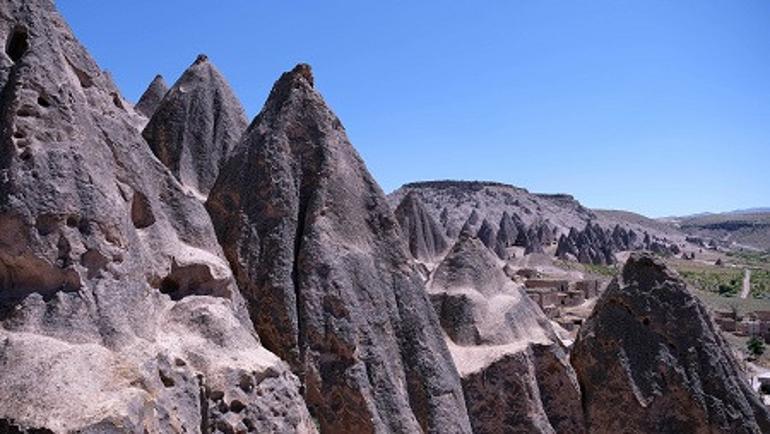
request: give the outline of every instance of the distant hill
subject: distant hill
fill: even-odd
[[[729,244],[736,244],[740,246],[749,247],[764,250],[770,249],[770,208],[751,208],[753,209],[739,210],[722,213],[706,214],[666,219],[666,221],[675,226],[688,235],[704,238],[713,238]]]

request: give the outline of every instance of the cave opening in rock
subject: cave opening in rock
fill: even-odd
[[[17,27],[12,32],[6,45],[6,53],[13,62],[17,62],[21,58],[28,48],[28,36],[27,31],[23,28]]]
[[[175,295],[179,292],[180,288],[180,284],[172,276],[168,276],[163,278],[160,285],[160,290],[162,293],[172,295],[172,299],[174,299],[173,295]]]

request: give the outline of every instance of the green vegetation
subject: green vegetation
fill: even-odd
[[[755,298],[770,298],[770,271],[766,270],[758,270],[756,269],[751,271],[751,296]]]
[[[756,337],[753,337],[748,340],[747,344],[747,348],[749,353],[753,358],[757,358],[761,356],[765,351],[765,343],[760,339]]]
[[[701,301],[709,307],[714,310],[728,311],[732,310],[736,311],[739,316],[743,316],[748,313],[763,310],[770,310],[770,299],[754,299],[752,298],[742,299],[738,297],[725,297],[713,292],[703,291],[695,289],[693,292]]]
[[[770,270],[770,251],[762,252],[757,252],[742,250],[740,251],[729,252],[725,254],[730,258],[730,262],[738,265],[742,265],[754,268],[762,268]]]
[[[571,270],[580,271],[593,276],[596,278],[612,278],[619,274],[620,268],[624,264],[618,264],[610,266],[586,264],[584,264],[572,261],[568,261],[557,259],[554,263],[559,268],[566,270]]]
[[[595,265],[589,264],[582,264],[586,272],[592,274],[611,278],[617,275],[619,271],[616,266]]]
[[[743,271],[731,269],[723,269],[713,268],[715,269],[687,270],[679,270],[680,274],[688,284],[705,291],[716,293],[725,297],[732,297],[737,296],[741,289],[743,278]]]

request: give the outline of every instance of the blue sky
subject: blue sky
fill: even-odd
[[[317,87],[343,122],[354,145],[386,192],[408,181],[435,179],[479,179],[506,182],[537,192],[567,192],[589,207],[625,209],[656,217],[770,205],[770,2],[761,0],[635,1],[382,1],[274,1],[234,0],[219,2],[185,0],[58,0],[57,4],[75,32],[103,68],[109,70],[127,98],[135,101],[156,73],[163,73],[170,85],[199,53],[206,53],[228,79],[251,118],[259,111],[275,78],[300,61],[312,64]]]

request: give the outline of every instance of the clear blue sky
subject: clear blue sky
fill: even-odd
[[[79,37],[102,67],[110,71],[128,99],[136,100],[155,73],[163,73],[170,85],[200,52],[208,54],[230,82],[251,117],[259,111],[275,78],[300,61],[313,65],[317,86],[341,119],[351,139],[386,192],[408,181],[435,179],[480,179],[507,182],[537,192],[568,192],[590,207],[627,209],[655,217],[770,205],[770,2],[762,0],[622,1],[334,1],[237,1],[147,0],[58,0],[59,7]]]

